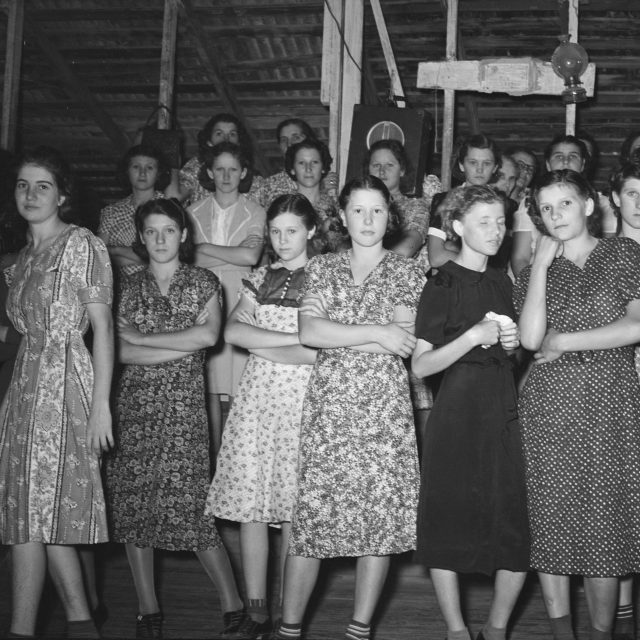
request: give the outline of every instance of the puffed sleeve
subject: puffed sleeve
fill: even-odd
[[[629,238],[618,238],[614,240],[618,244],[619,260],[619,288],[625,299],[629,301],[633,300],[640,299],[640,244]]]
[[[395,306],[404,306],[417,311],[420,294],[425,284],[425,276],[421,268],[414,260],[408,259],[404,259],[400,264],[397,275],[396,296],[394,303]]]
[[[416,321],[416,337],[436,346],[442,346],[445,342],[445,327],[452,295],[449,279],[443,274],[438,274],[429,279],[424,288],[420,297]]]
[[[78,228],[70,236],[65,252],[69,258],[67,265],[70,271],[72,281],[77,291],[78,298],[81,304],[96,303],[112,304],[113,295],[113,282],[110,258],[104,242],[92,234],[88,229]]]
[[[266,222],[266,211],[262,206],[246,199],[246,203],[250,211],[250,217],[251,217],[247,231],[247,236],[252,235],[264,235]]]
[[[322,284],[325,279],[325,269],[323,268],[324,256],[317,256],[310,259],[305,267],[305,278],[301,293],[302,297],[309,294],[317,294],[322,292]]]
[[[529,282],[531,267],[528,266],[522,270],[516,280],[512,294],[513,304],[516,315],[519,317],[523,306],[527,291]]]
[[[265,265],[250,273],[243,279],[238,295],[239,300],[243,295],[255,304],[258,293],[258,290],[264,281],[267,270]]]
[[[198,279],[202,304],[202,306],[206,305],[211,298],[215,298],[219,306],[222,307],[222,285],[217,275],[207,269],[199,267],[193,266],[190,268],[195,271],[199,275]]]

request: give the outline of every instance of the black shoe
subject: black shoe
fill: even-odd
[[[144,615],[138,614],[136,621],[136,640],[162,640],[162,623],[163,621],[161,612],[156,612],[156,613]]]
[[[223,627],[222,638],[236,638],[241,625],[247,616],[244,608],[223,613]]]
[[[274,629],[270,619],[268,619],[261,623],[255,621],[247,614],[241,624],[235,637],[239,640],[266,640]]]

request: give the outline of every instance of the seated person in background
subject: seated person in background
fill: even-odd
[[[510,197],[519,203],[529,192],[529,187],[535,178],[538,172],[538,162],[535,154],[531,149],[524,147],[513,147],[506,150],[506,154],[514,159],[519,169],[518,177],[513,191]]]

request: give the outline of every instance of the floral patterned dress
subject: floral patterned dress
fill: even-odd
[[[98,458],[87,446],[86,435],[93,385],[93,367],[83,336],[89,325],[86,303],[112,303],[112,275],[108,254],[104,244],[86,229],[70,225],[42,253],[34,254],[31,242],[20,254],[16,263],[9,271],[10,286],[7,303],[8,315],[18,331],[23,334],[3,414],[0,418],[0,540],[5,544],[36,542],[51,544],[89,544],[107,541],[107,525]]]
[[[312,365],[276,363],[252,354],[248,360],[226,423],[215,475],[208,497],[206,512],[231,521],[277,523],[290,521],[295,496],[302,407]],[[292,272],[284,268],[262,267],[244,280],[241,294],[253,302],[258,327],[280,332],[295,333],[298,329],[297,316],[301,286],[304,280],[304,268]]]
[[[419,477],[414,423],[406,368],[399,356],[363,352],[347,348],[320,349],[309,384],[303,408],[297,500],[292,525],[289,554],[317,558],[392,554],[414,549],[416,538],[416,517]],[[361,285],[353,284],[349,252],[313,257],[306,266],[305,293],[322,296],[331,320],[345,324],[383,324],[393,320],[395,306],[405,306],[415,310],[425,279],[415,262],[388,252]]]
[[[125,365],[117,389],[115,417],[117,426],[116,450],[107,458],[106,471],[108,505],[113,541],[169,550],[205,550],[222,545],[213,517],[203,515],[210,477],[208,431],[204,389],[204,351],[197,351],[175,361],[153,365]],[[197,316],[212,297],[220,298],[219,280],[206,269],[181,264],[173,277],[166,296],[162,295],[150,270],[135,273],[126,280],[120,295],[118,314],[142,333],[153,333],[179,331],[193,326]]]

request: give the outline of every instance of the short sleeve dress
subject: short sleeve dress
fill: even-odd
[[[526,571],[529,566],[529,542],[523,454],[512,365],[508,356],[499,343],[487,348],[478,345],[446,369],[428,421],[422,461],[422,477],[418,525],[418,559],[428,567],[446,569],[462,573],[480,573],[491,575],[497,570]],[[511,298],[511,283],[507,275],[490,267],[484,272],[476,272],[449,260],[428,283],[421,296],[415,336],[439,348],[453,341],[482,319],[490,311],[514,318]]]
[[[125,365],[117,387],[115,414],[117,440],[115,449],[107,458],[105,467],[110,523],[113,541],[160,549],[198,551],[218,547],[222,544],[213,517],[203,516],[210,479],[208,432],[204,387],[204,350],[187,354],[179,360],[153,365]],[[181,331],[194,325],[195,319],[212,297],[220,298],[219,280],[206,269],[181,264],[173,277],[166,296],[161,294],[154,277],[148,268],[127,278],[123,284],[117,313],[142,333]]]
[[[215,476],[209,492],[206,511],[224,519],[239,522],[265,522],[272,523],[289,522],[295,498],[302,404],[313,365],[279,363],[251,354],[246,365],[226,423],[221,446],[217,459]],[[304,267],[291,272],[284,267],[274,268],[265,266],[248,275],[240,293],[253,302],[257,327],[294,334],[298,330],[297,316],[301,289],[304,280]]]
[[[567,353],[552,362],[534,366],[521,393],[519,405],[523,431],[532,540],[532,567],[546,573],[597,576],[622,576],[640,571],[640,386],[634,364],[634,346]],[[554,260],[547,274],[547,326],[561,332],[572,332],[604,326],[622,317],[629,302],[640,298],[640,246],[630,238],[600,239],[582,269],[562,256]],[[517,280],[514,295],[516,310],[521,310],[531,273],[527,266]]]
[[[414,423],[406,368],[399,356],[362,352],[347,348],[320,349],[309,383],[303,409],[297,498],[293,518],[289,554],[317,558],[393,554],[415,549],[416,513],[419,476]],[[323,297],[331,320],[345,324],[380,324],[392,321],[395,306],[403,306],[415,310],[425,278],[413,261],[388,252],[361,285],[354,284],[349,252],[313,257],[306,266],[305,292]]]
[[[103,243],[86,229],[70,225],[42,253],[34,254],[31,242],[23,249],[11,271],[7,307],[9,317],[23,337],[17,356],[4,413],[0,418],[0,540],[5,544],[36,542],[51,544],[88,544],[104,542],[108,539],[105,507],[97,455],[88,449],[86,437],[93,387],[93,370],[91,358],[82,337],[90,325],[86,305],[90,303],[112,304],[112,276],[108,253]]]

